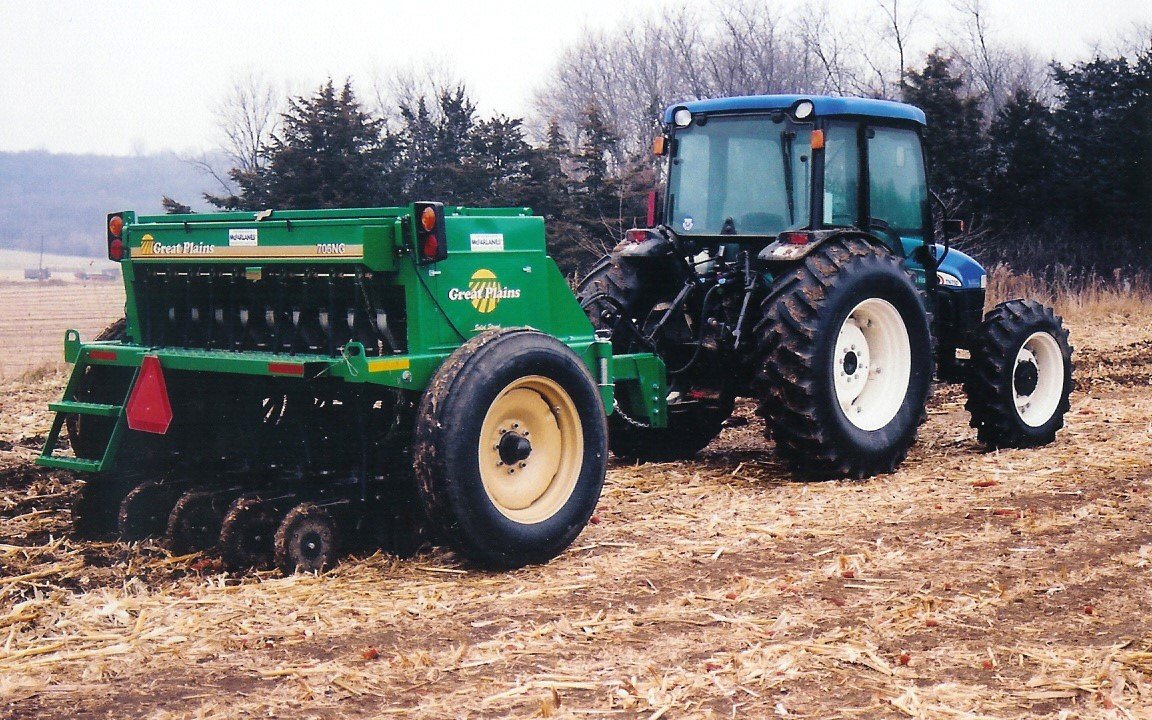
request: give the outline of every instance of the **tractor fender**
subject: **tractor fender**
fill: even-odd
[[[611,256],[615,259],[641,260],[648,259],[664,259],[673,256],[675,249],[675,244],[670,240],[654,232],[648,235],[645,239],[639,242],[626,238],[619,243],[612,249]]]
[[[808,231],[803,233],[809,237],[808,242],[800,244],[791,243],[781,239],[791,233],[783,233],[761,250],[756,257],[759,262],[768,264],[793,263],[806,257],[816,249],[830,240],[843,237],[856,237],[889,249],[888,244],[874,235],[858,230],[839,228],[840,229]]]

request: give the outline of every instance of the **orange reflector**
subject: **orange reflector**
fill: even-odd
[[[823,149],[825,146],[824,130],[812,130],[810,144],[812,150]]]
[[[173,415],[159,359],[153,355],[146,355],[143,359],[137,379],[128,400],[126,411],[128,427],[133,430],[163,435],[168,431]]]
[[[436,227],[436,211],[431,207],[426,207],[421,214],[421,224],[425,232],[430,232]]]
[[[268,372],[273,374],[288,375],[303,376],[304,372],[304,365],[295,363],[268,363]]]
[[[119,238],[121,236],[124,224],[123,218],[117,215],[110,218],[108,228],[110,234],[115,237]]]
[[[653,155],[658,156],[664,155],[666,144],[666,138],[662,135],[654,138],[652,144],[652,151]]]
[[[114,351],[104,350],[94,350],[89,352],[88,357],[91,360],[110,361],[114,361],[118,358]]]

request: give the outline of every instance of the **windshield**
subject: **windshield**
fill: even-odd
[[[789,121],[776,123],[766,115],[713,117],[676,130],[668,184],[669,219],[672,228],[679,233],[706,235],[774,235],[792,227],[806,225],[808,221],[811,170],[810,133],[805,130],[798,132]]]

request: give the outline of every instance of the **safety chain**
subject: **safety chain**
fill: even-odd
[[[652,425],[638,420],[630,416],[623,411],[616,400],[614,398],[613,406],[613,410],[627,423],[635,427],[643,429],[651,429]]]

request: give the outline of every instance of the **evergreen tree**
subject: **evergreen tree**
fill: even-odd
[[[1152,107],[1152,51],[1146,51],[1133,62],[1125,58],[1099,59],[1067,67],[1053,65],[1054,78],[1061,90],[1060,102],[1053,115],[1056,143],[1059,148],[1055,200],[1074,227],[1106,232],[1114,238],[1119,235],[1143,238],[1152,219]]]
[[[325,208],[378,206],[391,189],[386,184],[388,161],[381,123],[363,110],[349,81],[338,91],[330,80],[312,96],[291,99],[289,111],[284,115],[282,128],[265,151],[267,162],[265,167],[248,170],[234,169],[230,174],[241,190],[238,196],[226,197],[206,196],[209,202],[221,208]]]
[[[952,74],[950,59],[937,51],[930,54],[922,71],[908,71],[903,89],[903,100],[922,109],[928,119],[924,139],[930,162],[929,176],[930,186],[948,198],[970,216],[981,214],[986,194],[984,171],[987,166],[987,156],[982,128],[981,98],[963,96],[964,79]]]
[[[179,202],[166,195],[162,196],[162,206],[166,214],[188,214],[193,212],[190,206]]]
[[[1049,221],[1056,212],[1052,202],[1053,176],[1057,164],[1050,109],[1025,90],[1018,90],[999,111],[990,126],[989,137],[991,166],[990,173],[988,211],[995,226],[1004,230],[1038,229]]]
[[[405,195],[414,199],[435,199],[450,203],[466,205],[481,196],[477,187],[484,184],[468,172],[473,162],[473,135],[476,128],[475,103],[469,99],[463,86],[441,92],[434,100],[435,108],[429,108],[427,98],[420,96],[413,105],[403,105],[399,108],[403,125],[394,140],[400,151],[400,172],[403,176],[402,188]]]
[[[582,141],[580,151],[575,159],[575,168],[581,178],[577,188],[578,208],[581,212],[585,226],[592,234],[600,236],[603,243],[609,247],[615,243],[623,229],[619,228],[621,188],[620,178],[612,171],[619,140],[605,122],[598,107],[592,106],[587,109],[580,130]]]

